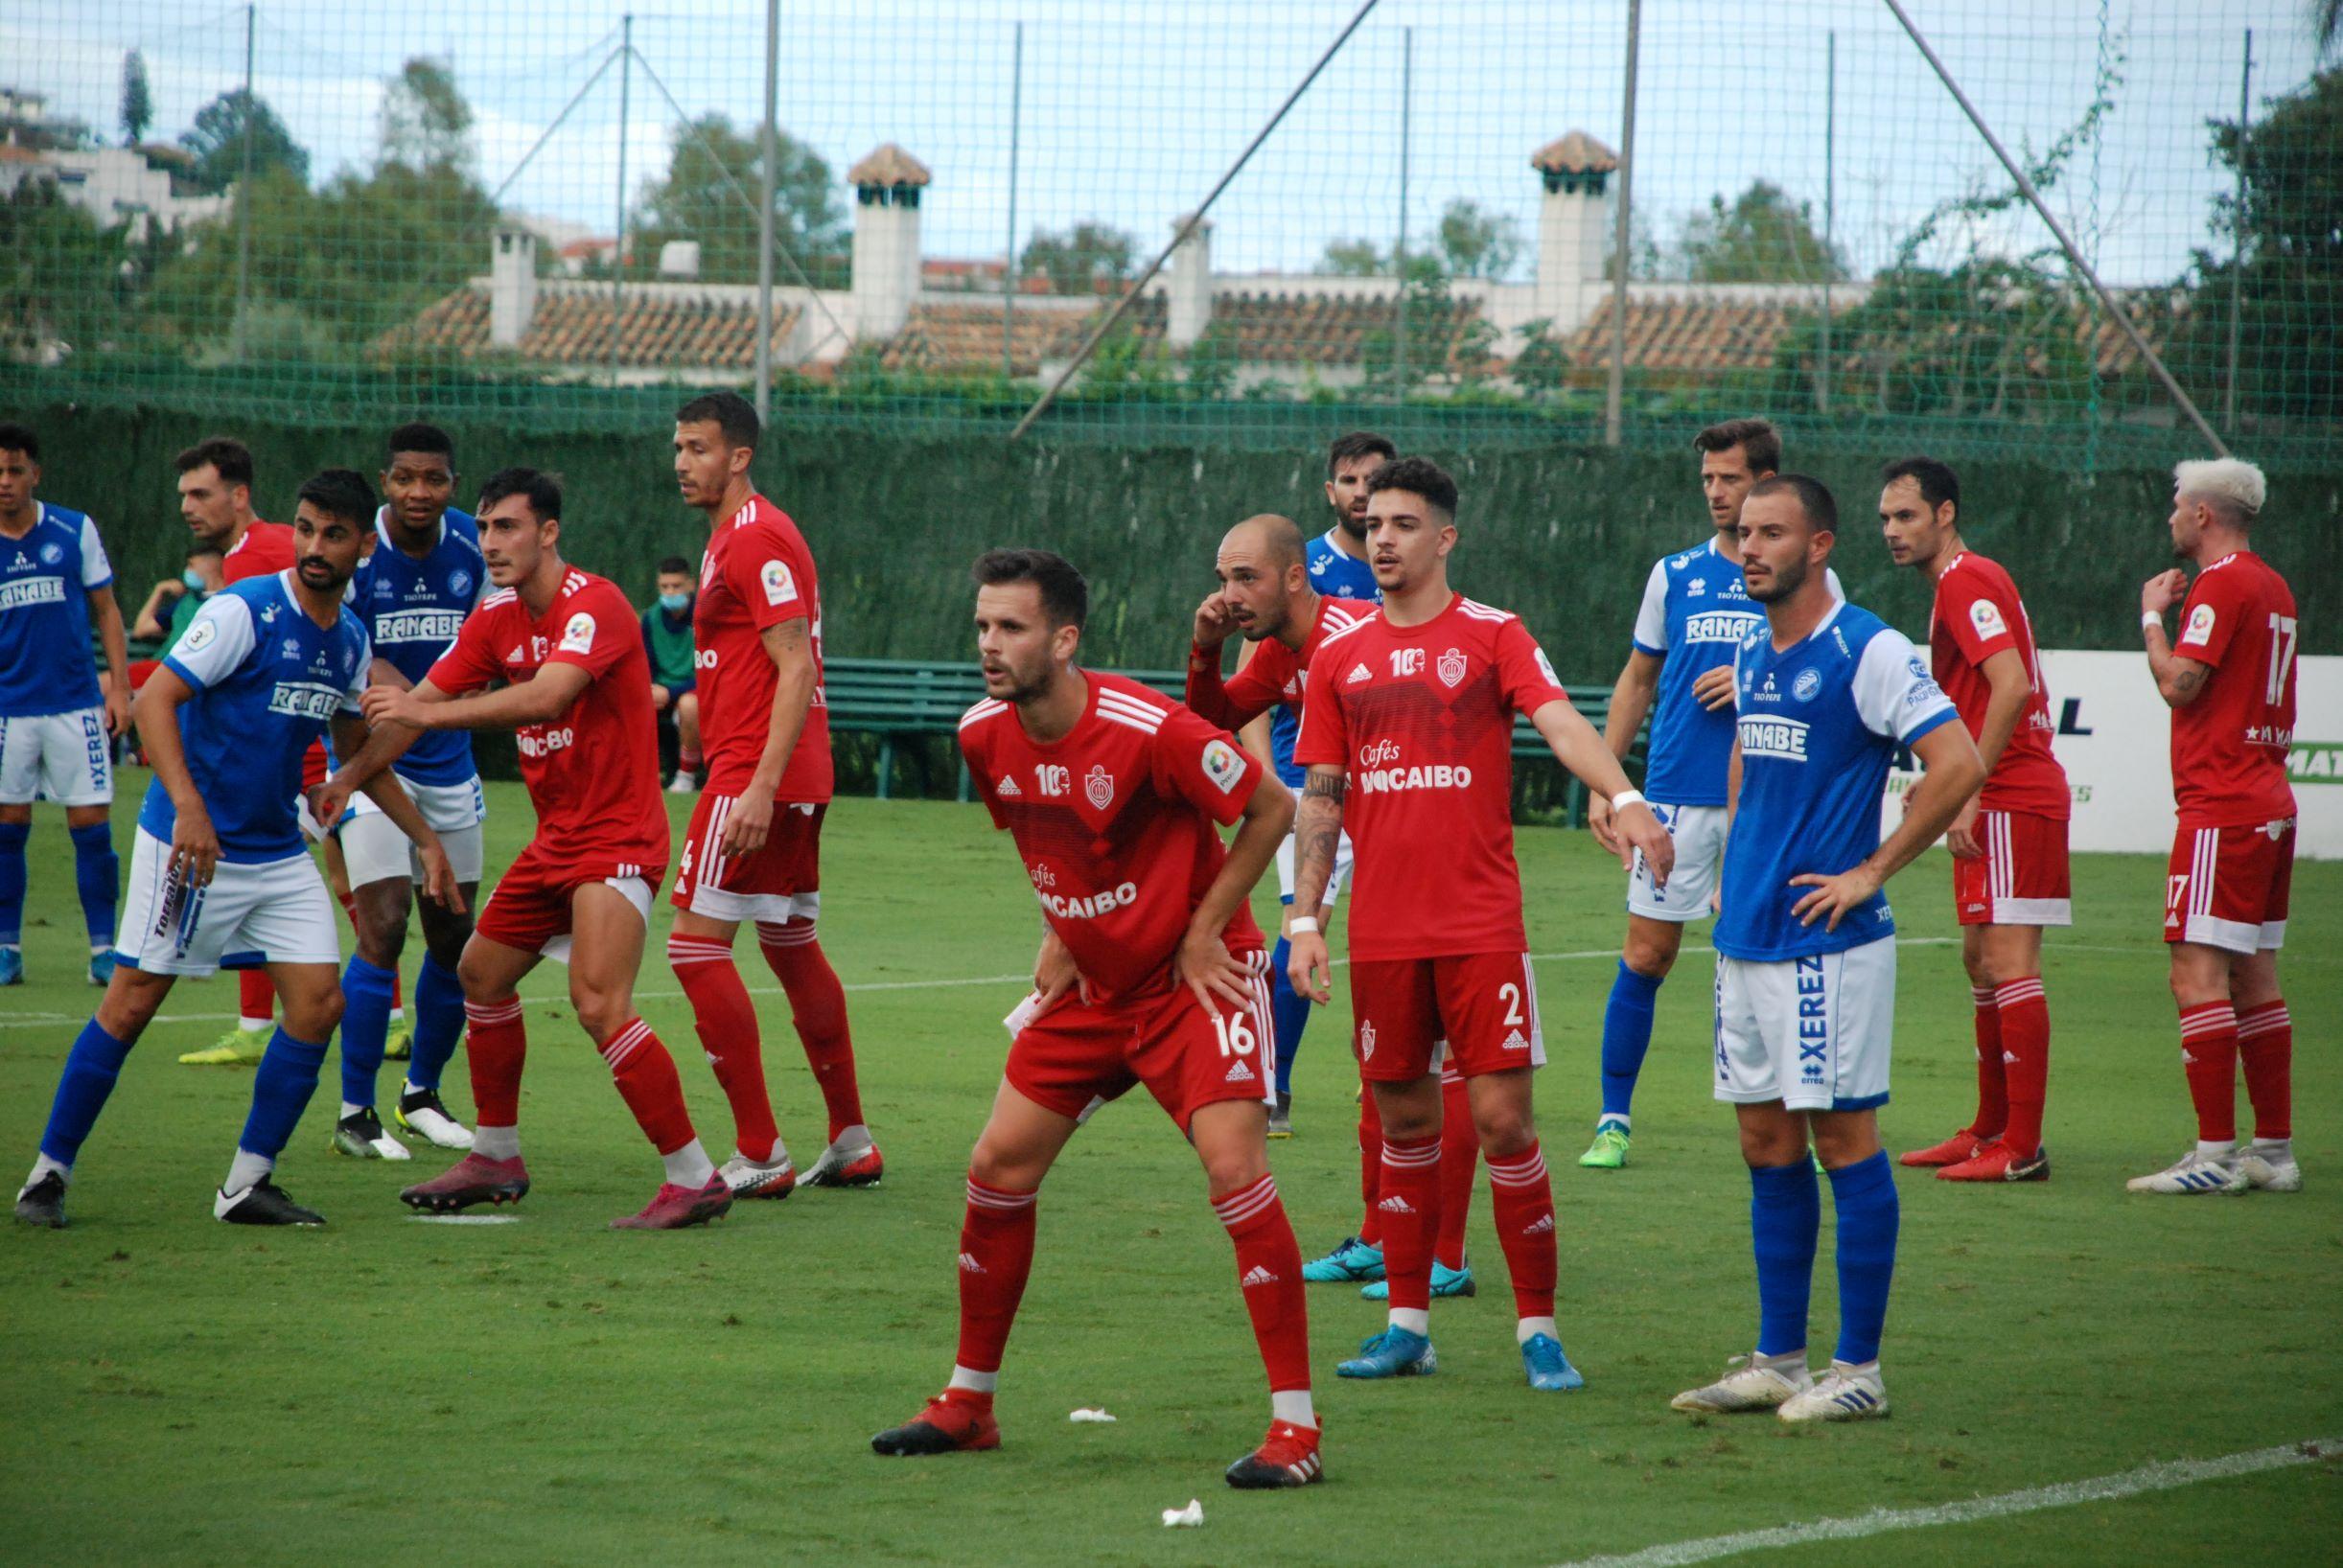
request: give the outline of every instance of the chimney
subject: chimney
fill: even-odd
[[[855,338],[862,342],[883,342],[905,326],[920,282],[919,206],[922,189],[930,183],[930,172],[893,142],[884,143],[847,172],[856,200],[851,254],[851,287]]]
[[[659,274],[663,279],[675,281],[695,281],[699,278],[701,260],[701,242],[697,241],[669,241],[662,243],[659,261]]]
[[[1603,293],[1606,248],[1605,197],[1610,177],[1619,166],[1616,153],[1582,130],[1574,130],[1534,153],[1530,165],[1540,173],[1544,192],[1540,216],[1534,314],[1550,320],[1550,335],[1563,337],[1585,322]]]
[[[517,348],[531,324],[536,304],[538,286],[536,267],[537,236],[531,231],[516,227],[499,227],[494,234],[490,293],[490,344],[499,348]]]
[[[1190,348],[1203,334],[1209,323],[1212,307],[1210,254],[1210,222],[1198,221],[1187,240],[1174,247],[1170,263],[1166,342],[1172,349]],[[1172,224],[1175,235],[1190,219],[1185,215]]]

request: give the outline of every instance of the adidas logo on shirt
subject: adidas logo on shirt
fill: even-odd
[[[1549,1213],[1541,1216],[1520,1233],[1524,1235],[1534,1235],[1552,1233],[1555,1229],[1554,1217]]]
[[[995,793],[1002,797],[1021,796],[1022,791],[1015,782],[1013,776],[1006,773],[1000,777]]]
[[[1364,663],[1357,663],[1346,679],[1346,683],[1356,683],[1371,679],[1370,673]]]
[[[1403,1196],[1394,1194],[1381,1200],[1377,1207],[1381,1211],[1394,1213],[1412,1213],[1416,1212]]]
[[[1256,1265],[1241,1278],[1241,1288],[1248,1288],[1279,1282],[1279,1277],[1262,1265]]]
[[[1253,1082],[1255,1075],[1242,1060],[1233,1061],[1224,1078],[1224,1082],[1232,1083]]]
[[[1524,1051],[1529,1049],[1530,1043],[1518,1028],[1511,1030],[1502,1044],[1501,1049],[1508,1051]]]
[[[963,1252],[959,1255],[959,1265],[963,1272],[971,1273],[980,1273],[986,1272],[979,1262],[969,1253]]]

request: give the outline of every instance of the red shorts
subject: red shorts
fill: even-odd
[[[1954,891],[1960,925],[2068,926],[2072,924],[2071,890],[2067,821],[2031,814],[1988,810],[1980,811],[1974,831],[1984,852],[1980,858],[1953,858]]]
[[[1004,1076],[1015,1091],[1046,1108],[1079,1119],[1142,1083],[1185,1133],[1197,1109],[1221,1101],[1271,1102],[1274,1098],[1274,1041],[1265,954],[1240,954],[1253,970],[1254,1001],[1242,1010],[1219,1003],[1209,1013],[1185,985],[1144,998],[1092,1004],[1071,995],[1019,1031],[1009,1049]]]
[[[325,781],[329,773],[327,750],[322,741],[313,743],[303,754],[302,788],[304,794]]]
[[[1362,1079],[1372,1082],[1406,1082],[1425,1077],[1451,1063],[1465,1078],[1545,1064],[1533,976],[1526,953],[1503,953],[1391,960],[1353,960],[1349,971],[1355,1017],[1354,1046]]]
[[[718,853],[725,828],[737,796],[701,793],[685,839],[670,901],[675,908],[725,922],[757,921],[777,924],[794,919],[812,921],[818,916],[820,831],[827,805],[776,802],[765,842],[751,855],[727,858]]]
[[[2296,823],[2291,818],[2258,825],[2178,829],[2169,866],[2164,932],[2166,941],[2200,944],[2246,955],[2282,948],[2287,916]]]
[[[475,928],[479,936],[521,951],[537,953],[563,962],[568,961],[572,897],[579,888],[598,882],[612,887],[628,899],[647,922],[652,901],[666,867],[557,853],[533,840],[499,879],[479,911]]]

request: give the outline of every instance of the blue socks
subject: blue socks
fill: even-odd
[[[111,949],[115,935],[119,863],[109,823],[102,821],[68,830],[75,849],[77,888],[92,950]]]
[[[464,1001],[457,976],[427,953],[422,964],[413,995],[414,1022],[411,1057],[405,1079],[416,1090],[438,1090],[446,1067],[461,1040],[465,1025]]]
[[[1602,1110],[1605,1117],[1627,1118],[1631,1111],[1634,1092],[1653,1033],[1656,998],[1664,977],[1646,976],[1620,960],[1605,1010],[1601,1047]]]
[[[30,823],[0,823],[0,946],[14,946],[20,944],[22,916],[27,886],[27,864],[25,848],[30,833]]]
[[[1275,1091],[1281,1095],[1289,1095],[1291,1068],[1313,1003],[1291,988],[1287,968],[1290,953],[1289,941],[1281,935],[1272,951],[1270,982],[1273,1030],[1275,1035]]]
[[[1857,1366],[1876,1360],[1889,1300],[1900,1217],[1899,1202],[1888,1156],[1884,1150],[1857,1164],[1830,1171],[1836,1213],[1838,1272],[1841,1303],[1841,1331],[1835,1355],[1837,1360]]]
[[[396,976],[354,955],[348,961],[341,981],[345,1007],[340,1029],[342,1102],[355,1106],[369,1106],[375,1103],[377,1080],[386,1046],[389,1014]]]
[[[77,1038],[59,1079],[40,1146],[42,1155],[69,1168],[103,1110],[134,1042],[113,1038],[93,1017]]]
[[[1806,1345],[1813,1265],[1818,1246],[1820,1220],[1820,1189],[1811,1162],[1802,1156],[1792,1165],[1751,1168],[1751,1214],[1760,1307],[1757,1354],[1771,1356],[1801,1350]],[[1843,1274],[1844,1235],[1841,1233]]]
[[[315,1088],[328,1046],[322,1042],[313,1044],[297,1040],[279,1027],[273,1033],[256,1072],[250,1111],[239,1143],[240,1150],[272,1161],[283,1151]]]

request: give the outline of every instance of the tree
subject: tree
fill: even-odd
[[[672,131],[669,170],[646,185],[639,198],[630,255],[654,263],[668,241],[697,241],[701,246],[701,276],[711,279],[753,282],[757,272],[758,219],[754,202],[761,179],[758,132],[736,130],[726,114],[711,112]],[[845,233],[828,166],[816,152],[777,127],[774,228],[775,246],[813,272],[819,260],[835,257],[845,246]],[[792,282],[785,263],[776,275]]]
[[[1360,277],[1380,275],[1387,270],[1388,259],[1369,239],[1329,241],[1316,269],[1321,274]]]
[[[417,171],[438,168],[468,170],[474,160],[470,133],[475,115],[456,85],[451,65],[421,56],[406,60],[399,76],[387,82],[382,112],[381,155],[383,163],[397,163]]]
[[[1132,236],[1102,223],[1084,220],[1063,234],[1038,230],[1026,245],[1019,262],[1020,276],[1038,272],[1049,279],[1053,292],[1060,294],[1088,294],[1129,278],[1137,242]]]
[[[1678,247],[1686,278],[1703,283],[1806,282],[1847,277],[1845,265],[1829,242],[1815,230],[1809,204],[1793,200],[1779,186],[1758,178],[1728,207],[1721,196],[1711,196],[1708,212],[1688,219]]]
[[[1451,276],[1498,279],[1510,271],[1522,253],[1523,245],[1518,225],[1510,215],[1488,213],[1469,199],[1455,198],[1446,205],[1436,227],[1437,248]]]
[[[255,177],[281,170],[297,183],[307,184],[310,158],[265,100],[239,88],[220,94],[197,112],[191,128],[179,140],[196,156],[195,181],[201,190],[218,194],[242,177],[244,165],[244,140],[248,127],[251,144],[250,166]]]
[[[126,55],[123,64],[120,108],[120,117],[126,146],[136,146],[142,142],[153,119],[153,104],[147,72],[140,51],[132,50]]]
[[[2308,8],[2312,29],[2321,57],[2331,50],[2343,35],[2343,0],[2311,0]]]

